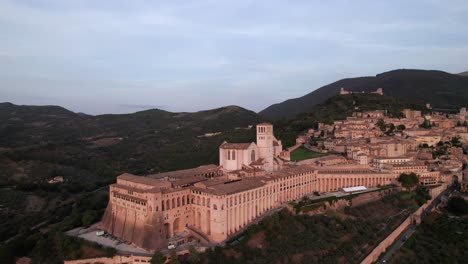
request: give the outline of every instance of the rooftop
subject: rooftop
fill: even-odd
[[[197,176],[203,175],[209,173],[217,172],[218,170],[218,166],[213,164],[209,164],[211,165],[205,165],[194,168],[180,170],[165,172],[149,175],[146,177],[157,179],[166,178],[164,177],[173,178],[183,178]]]
[[[224,142],[220,147],[220,148],[225,149],[246,149],[250,147],[253,142],[249,143],[230,143]]]
[[[161,185],[161,181],[160,180],[142,176],[139,176],[127,173],[124,173],[117,177],[117,180],[122,180],[129,181],[142,184],[149,185],[157,187]]]

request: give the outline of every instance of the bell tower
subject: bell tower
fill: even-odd
[[[262,123],[257,125],[257,145],[259,152],[259,158],[263,158],[265,163],[265,170],[269,171],[273,170],[273,163],[274,149],[273,144],[274,138],[273,129],[273,125],[268,123]]]

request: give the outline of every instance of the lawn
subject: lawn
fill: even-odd
[[[307,159],[317,158],[320,157],[328,155],[326,154],[320,153],[312,151],[304,147],[301,147],[291,153],[291,161],[299,161]]]

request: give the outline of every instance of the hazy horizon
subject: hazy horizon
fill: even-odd
[[[319,1],[298,1],[293,4],[279,1],[174,1],[167,2],[119,1],[7,1],[0,1],[0,102],[33,105],[59,105],[76,112],[91,114],[128,113],[154,108],[175,112],[191,112],[231,105],[236,105],[257,112],[272,104],[304,95],[320,87],[343,78],[370,76],[396,69],[415,69],[438,70],[454,73],[467,72],[468,44],[468,1],[451,1],[449,5],[443,1],[394,1],[387,3],[372,1],[338,1],[324,3]]]

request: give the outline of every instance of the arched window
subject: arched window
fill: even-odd
[[[164,211],[165,210],[164,201],[160,202],[162,203],[162,211]]]
[[[177,200],[177,207],[180,207],[180,197],[178,197]]]
[[[170,208],[170,203],[168,199],[166,202],[166,210],[169,210]]]
[[[232,151],[232,160],[235,160],[236,158],[236,154],[235,156],[236,152],[234,151]]]
[[[217,210],[217,205],[215,204],[213,204],[213,209],[216,210]]]
[[[185,204],[185,196],[182,196],[182,206],[186,205]]]
[[[205,206],[205,198],[203,196],[202,202],[202,206]]]
[[[231,153],[229,149],[228,152],[228,158],[226,159],[231,160]]]
[[[254,162],[255,160],[255,152],[253,149],[251,152],[251,162]]]
[[[175,200],[173,197],[172,202],[172,208],[175,208]]]

